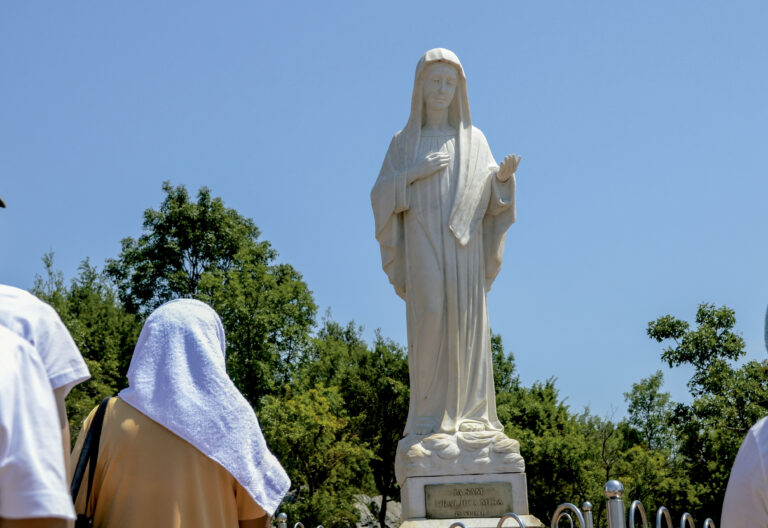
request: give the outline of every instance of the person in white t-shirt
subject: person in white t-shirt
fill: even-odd
[[[65,405],[65,398],[74,386],[90,378],[89,370],[69,332],[57,313],[53,308],[25,290],[0,284],[0,326],[5,326],[32,345],[37,351],[46,371],[55,398],[63,450],[68,464],[70,445],[70,434]]]
[[[27,292],[10,286],[0,285],[0,411],[0,528],[72,526],[69,520],[74,519],[74,511],[67,486],[70,440],[65,399],[72,387],[91,377],[87,366],[64,324],[53,308]],[[5,204],[0,198],[0,207],[5,208]]]
[[[720,523],[722,528],[745,526],[760,528],[768,528],[768,416],[757,422],[749,431],[739,450],[733,465],[725,495]]]
[[[0,426],[0,528],[23,527],[57,528],[69,526],[67,522],[75,519],[74,510],[66,481],[67,477],[61,450],[61,434],[58,423],[56,406],[47,371],[41,358],[33,346],[10,330],[0,325]]]
[[[752,426],[748,432],[738,452],[731,471],[723,503],[721,518],[721,528],[727,528],[741,526],[747,526],[761,528],[768,528],[768,417],[764,417]],[[768,351],[768,308],[765,320],[765,344]]]

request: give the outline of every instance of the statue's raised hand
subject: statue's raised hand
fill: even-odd
[[[407,175],[408,183],[412,183],[418,180],[428,177],[449,165],[451,158],[449,154],[442,152],[434,152],[429,154],[420,162],[415,166],[409,169]]]
[[[501,182],[505,182],[511,178],[516,171],[522,157],[513,155],[508,155],[502,162],[497,173],[497,179]]]

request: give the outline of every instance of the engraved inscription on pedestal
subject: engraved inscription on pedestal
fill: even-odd
[[[512,510],[513,496],[512,485],[508,482],[489,482],[487,483],[425,485],[426,513],[426,518],[439,519],[499,517]]]

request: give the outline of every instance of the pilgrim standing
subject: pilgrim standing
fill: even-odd
[[[748,432],[738,452],[732,468],[724,498],[720,523],[723,528],[728,528],[738,526],[748,526],[756,528],[768,528],[768,417],[764,417],[755,424]]]
[[[0,527],[9,528],[17,526],[47,528],[72,526],[69,522],[74,519],[74,510],[66,481],[69,446],[69,429],[64,400],[71,388],[90,377],[86,364],[65,326],[54,309],[27,292],[10,286],[0,284]],[[0,198],[0,207],[5,208],[5,203]]]
[[[221,320],[213,309],[199,300],[183,299],[166,303],[151,314],[142,329],[128,372],[129,386],[109,401],[104,415],[93,487],[86,505],[87,485],[81,485],[75,504],[77,513],[92,515],[94,526],[111,528],[186,527],[237,528],[266,526],[288,489],[290,482],[284,470],[268,449],[253,410],[231,381],[225,370],[225,336]],[[84,424],[71,458],[73,465],[77,462],[86,434],[95,415],[95,408]]]
[[[768,528],[768,417],[764,417],[755,423],[748,432],[738,452],[733,464],[724,498],[720,523],[725,528],[733,526],[747,526],[759,528]],[[768,308],[765,317],[765,346],[768,351]]]
[[[56,407],[44,363],[34,347],[10,330],[0,325],[0,422],[0,528],[18,527],[61,528],[68,526],[67,521],[75,518],[68,487]]]
[[[65,399],[73,387],[90,378],[90,373],[78,348],[66,327],[57,313],[51,306],[26,291],[12,286],[0,284],[0,325],[5,326],[32,345],[40,356],[48,376],[55,400],[62,443],[62,452],[67,465],[71,446],[69,424],[66,412]]]

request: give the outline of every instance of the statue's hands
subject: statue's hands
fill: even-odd
[[[408,170],[407,178],[409,184],[429,176],[448,166],[451,159],[449,154],[442,152],[434,152],[429,154],[418,164]]]
[[[509,155],[502,161],[496,176],[499,182],[506,182],[514,175],[521,160],[521,156]]]

